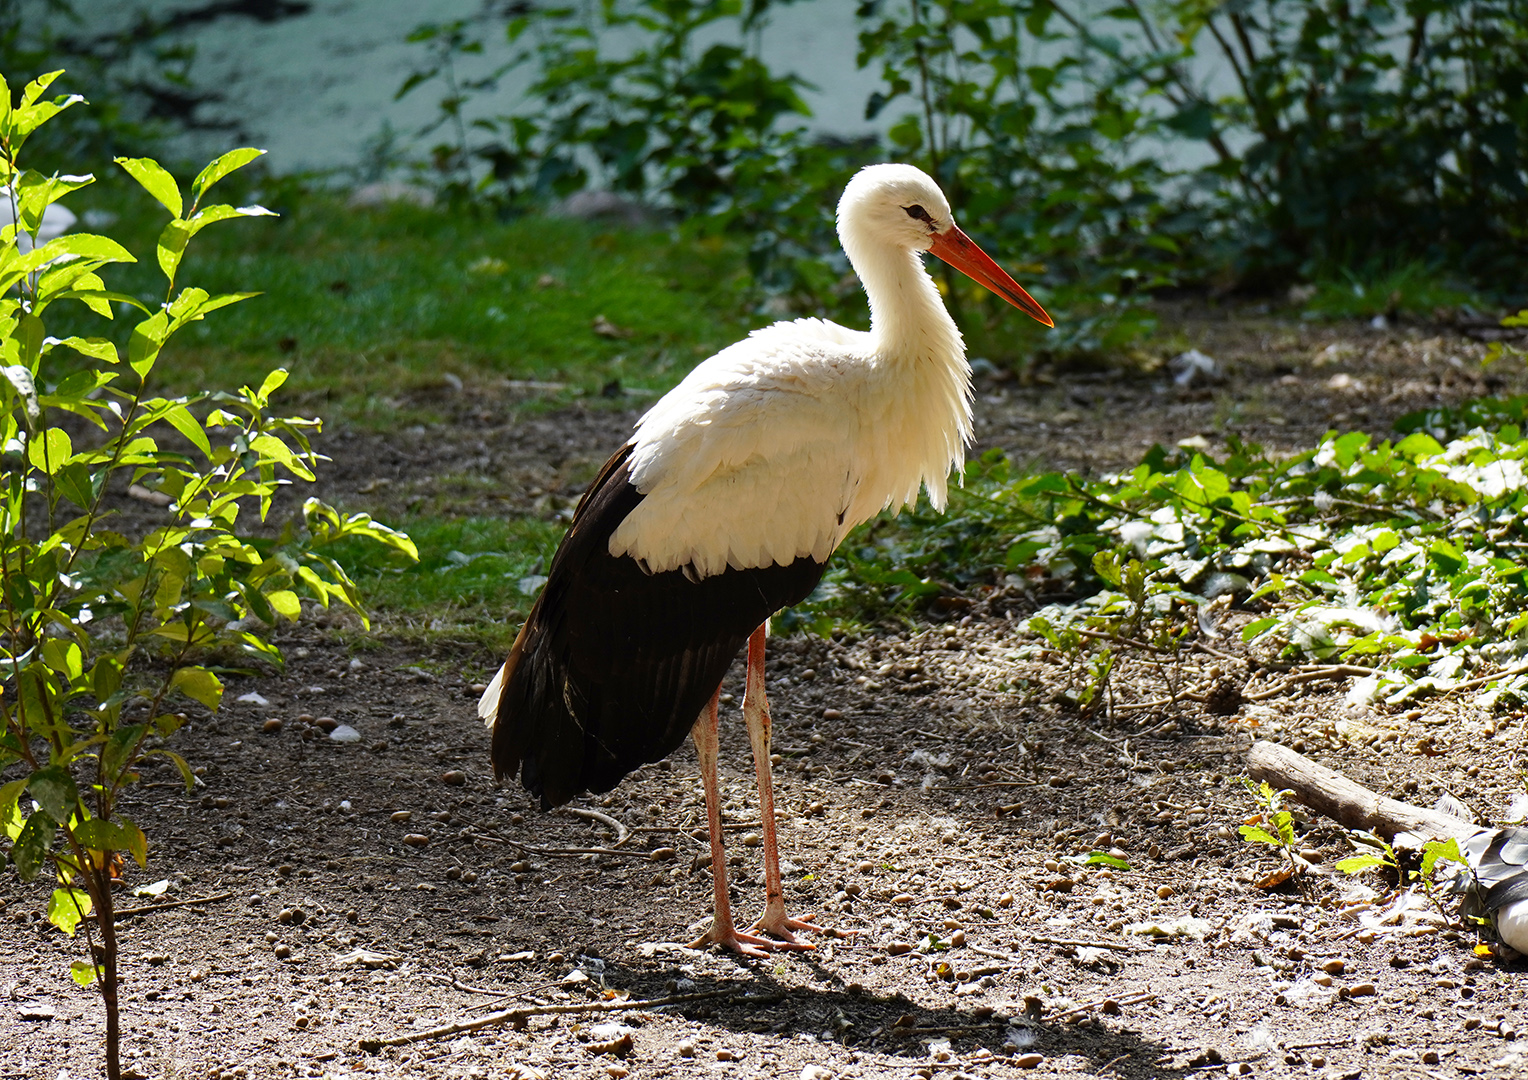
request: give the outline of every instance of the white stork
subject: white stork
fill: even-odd
[[[703,777],[714,881],[714,924],[694,945],[714,943],[752,957],[772,948],[806,948],[791,931],[822,929],[786,916],[779,870],[770,766],[770,715],[763,685],[766,624],[771,614],[808,596],[830,556],[852,529],[881,511],[913,505],[923,487],[936,509],[945,507],[948,472],[961,464],[972,433],[970,372],[961,337],[919,255],[931,252],[1049,327],[1054,323],[1038,304],[955,225],[947,200],[932,178],[911,165],[885,164],[864,168],[848,184],[837,210],[838,236],[868,295],[872,329],[860,333],[817,318],[775,323],[704,361],[638,421],[633,437],[607,463],[582,499],[549,569],[546,585],[478,709],[492,731],[491,757],[497,778],[515,777],[549,809],[583,792],[608,792],[631,770],[666,757],[692,733]],[[749,648],[743,713],[757,767],[767,903],[755,927],[774,938],[739,932],[730,915],[717,780],[718,687],[743,642]]]

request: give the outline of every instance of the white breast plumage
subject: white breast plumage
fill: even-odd
[[[851,528],[889,506],[898,509],[914,501],[925,484],[935,505],[943,506],[946,477],[970,435],[968,370],[958,349],[943,362],[891,360],[876,351],[870,335],[818,320],[797,320],[768,326],[704,362],[638,422],[631,461],[631,482],[645,497],[610,537],[609,552],[635,558],[653,573],[682,568],[697,579],[734,569],[787,565],[803,555],[824,563]]]

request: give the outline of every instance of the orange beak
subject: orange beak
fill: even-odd
[[[946,232],[934,234],[930,252],[1048,327],[1054,327],[1054,322],[1041,306],[973,241],[956,226],[952,224]]]

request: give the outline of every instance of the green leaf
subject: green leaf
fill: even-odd
[[[7,839],[14,841],[24,825],[25,819],[20,812],[19,800],[29,781],[29,776],[6,783],[0,787],[0,826],[4,831]]]
[[[34,813],[28,817],[12,846],[11,857],[16,867],[18,875],[24,883],[32,881],[40,871],[51,848],[57,825],[47,813]]]
[[[264,155],[267,151],[260,149],[247,147],[227,151],[212,161],[197,175],[192,184],[192,197],[194,205],[199,203],[203,195],[222,178]]]
[[[92,911],[92,901],[88,893],[84,890],[73,888],[58,888],[53,891],[49,901],[46,916],[51,924],[71,937],[75,934],[79,922]]]
[[[282,589],[265,593],[264,597],[275,613],[295,623],[300,617],[301,613],[301,606],[297,593]]]
[[[111,364],[117,364],[120,360],[116,345],[106,338],[86,338],[72,336],[64,339],[54,339],[56,344],[70,347],[85,356]]]
[[[166,414],[165,419],[202,452],[203,455],[210,458],[212,453],[210,442],[202,425],[184,405],[177,405]]]
[[[1256,826],[1248,825],[1241,825],[1238,830],[1241,836],[1247,841],[1261,843],[1276,847],[1281,846],[1280,841],[1268,832]]]
[[[171,681],[171,687],[179,690],[186,695],[213,710],[217,709],[223,693],[223,685],[211,671],[201,667],[189,666],[176,669]]]
[[[73,455],[72,442],[67,432],[61,428],[50,428],[40,437],[29,440],[27,446],[27,458],[35,468],[51,475],[59,471]]]
[[[73,777],[64,765],[51,765],[32,773],[28,785],[28,792],[44,813],[59,825],[67,824],[75,812],[78,802],[78,792]]]
[[[114,160],[177,219],[182,218],[183,208],[182,196],[174,179],[159,163],[149,158],[129,158],[119,157]]]
[[[95,983],[97,976],[97,970],[94,964],[88,961],[76,960],[70,964],[71,976],[76,983],[82,987],[89,987]]]
[[[192,231],[187,224],[177,218],[166,225],[160,233],[156,247],[156,254],[158,263],[167,280],[173,283],[186,247],[192,235]]]
[[[1439,862],[1454,862],[1467,865],[1467,861],[1462,854],[1457,839],[1450,838],[1446,841],[1428,841],[1423,848],[1423,856],[1420,873],[1424,879],[1431,879],[1434,869]]]
[[[1339,861],[1335,864],[1338,870],[1349,875],[1356,874],[1368,869],[1384,867],[1388,865],[1386,860],[1380,856],[1367,854],[1358,854]]]
[[[168,750],[159,749],[150,752],[147,756],[161,756],[169,758],[176,766],[188,791],[194,790],[196,779],[187,761],[180,755]]]

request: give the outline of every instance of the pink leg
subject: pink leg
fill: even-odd
[[[722,835],[717,767],[719,739],[718,732],[718,690],[702,711],[692,731],[701,770],[707,808],[714,889],[714,914],[712,926],[689,947],[696,948],[717,944],[746,956],[765,958],[767,950],[781,947],[780,943],[737,931],[732,919],[726,879],[726,858]]]
[[[797,943],[791,930],[822,932],[822,927],[788,917],[785,910],[777,844],[770,755],[771,720],[764,682],[766,626],[761,625],[750,637],[748,647],[747,676],[743,710],[756,767],[762,830],[766,887],[766,908],[754,928],[768,931],[788,944],[803,948],[814,947]]]

